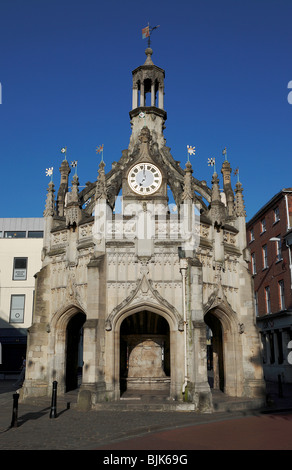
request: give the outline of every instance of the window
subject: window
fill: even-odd
[[[255,253],[252,253],[251,257],[252,267],[252,274],[255,275],[256,273],[256,266]]]
[[[274,223],[278,222],[280,220],[279,207],[276,207],[274,210]]]
[[[28,231],[28,238],[43,238],[43,231]]]
[[[265,294],[266,308],[266,312],[267,314],[271,313],[270,295],[270,289],[268,285],[266,288],[265,286]]]
[[[24,321],[24,313],[25,299],[25,295],[11,295],[10,319],[10,323],[23,323]]]
[[[252,229],[250,229],[250,242],[254,241],[254,230]]]
[[[278,240],[276,240],[276,251],[277,261],[283,260],[282,259],[282,254],[281,241],[280,236],[277,236]]]
[[[280,280],[278,284],[279,286],[279,297],[280,309],[283,310],[285,309],[285,305],[284,290],[284,281],[282,280]]]
[[[266,230],[266,223],[265,219],[262,219],[261,224],[261,233],[265,232]]]
[[[13,275],[13,280],[26,280],[27,278],[27,258],[14,258]]]
[[[5,231],[4,233],[4,237],[7,238],[26,238],[26,232],[24,231]]]
[[[263,269],[266,269],[268,266],[267,249],[267,245],[264,245],[262,248],[263,264]]]

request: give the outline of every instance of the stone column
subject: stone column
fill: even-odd
[[[50,266],[45,266],[36,274],[36,291],[33,316],[33,324],[28,330],[28,337],[25,382],[20,394],[24,397],[41,396],[48,396],[49,384],[49,380],[50,372],[48,362],[48,350],[50,314],[50,302],[47,294],[50,290]]]
[[[144,82],[141,82],[140,89],[140,107],[144,107],[145,105],[145,97],[144,86]]]
[[[87,306],[87,319],[84,325],[84,329],[83,374],[82,383],[78,398],[78,406],[82,409],[90,409],[91,405],[99,401],[105,400],[105,376],[104,365],[105,321],[105,296],[99,295],[105,290],[103,273],[104,263],[104,256],[103,254],[98,257],[92,258],[88,265]]]
[[[159,88],[159,99],[158,106],[160,109],[164,109],[164,87],[160,85]]]
[[[212,409],[212,400],[211,391],[208,383],[207,370],[207,349],[206,326],[204,321],[203,306],[203,302],[202,266],[198,259],[194,258],[189,261],[188,297],[188,301],[190,305],[190,310],[188,318],[188,343],[189,347],[188,366],[188,374],[189,380],[188,387],[190,400],[195,403],[198,410],[202,412],[210,412]]]
[[[135,84],[134,86],[133,84],[132,93],[132,109],[134,109],[138,107],[138,91],[137,84]]]
[[[155,82],[152,81],[151,86],[151,106],[155,106]]]

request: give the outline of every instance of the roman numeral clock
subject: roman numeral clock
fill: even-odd
[[[154,164],[145,162],[141,162],[133,166],[130,170],[128,176],[128,183],[130,187],[136,194],[145,195],[150,195],[155,193],[160,187],[162,183],[162,175],[160,171]]]

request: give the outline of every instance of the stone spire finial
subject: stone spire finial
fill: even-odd
[[[153,53],[153,52],[152,48],[148,47],[145,51],[145,53],[147,57],[145,62],[144,65],[154,65],[151,57]]]
[[[63,216],[64,214],[65,200],[66,193],[68,192],[68,178],[71,171],[68,161],[64,159],[61,164],[60,168],[59,168],[61,176],[61,180],[60,185],[57,196],[57,211],[59,216]]]
[[[55,214],[55,201],[54,194],[55,190],[54,189],[54,185],[53,181],[50,181],[48,187],[47,192],[48,192],[46,200],[45,211],[44,209],[43,216],[45,217],[54,216]]]
[[[221,172],[223,176],[223,186],[226,198],[227,208],[228,214],[229,216],[233,216],[234,208],[234,195],[231,184],[231,177],[230,177],[232,169],[231,170],[230,164],[226,157],[225,161],[223,162]]]
[[[184,179],[184,188],[182,198],[182,200],[193,200],[194,196],[193,189],[192,172],[193,174],[192,166],[190,161],[187,161],[185,170]]]
[[[81,211],[79,199],[79,193],[78,189],[79,185],[79,179],[77,174],[74,174],[72,181],[71,192],[67,192],[67,197],[65,209],[66,223],[67,226],[73,226],[78,224],[81,219]]]
[[[214,171],[212,178],[212,190],[211,199],[211,203],[219,201],[220,203],[221,201],[219,186],[219,181],[218,174],[215,172]]]
[[[243,189],[242,185],[239,181],[236,183],[235,190],[236,197],[235,204],[235,213],[237,217],[246,217],[245,204],[244,206]]]
[[[219,230],[220,230],[220,228],[223,224],[226,216],[225,213],[225,207],[221,199],[219,185],[219,180],[218,176],[216,172],[213,173],[212,182],[211,205],[211,209],[210,211],[211,217],[215,227]]]
[[[104,167],[105,169],[105,164],[103,160],[102,160],[99,165],[99,169],[98,174],[96,188],[95,196],[95,200],[101,199],[105,199],[107,198],[107,194],[106,181]]]
[[[79,201],[78,189],[79,187],[79,179],[77,174],[74,174],[72,181],[71,192],[71,193],[69,196],[69,201],[71,202],[78,203]]]

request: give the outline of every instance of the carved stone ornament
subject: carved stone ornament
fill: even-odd
[[[161,305],[165,307],[169,311],[173,314],[176,319],[179,332],[183,326],[183,320],[181,316],[174,306],[173,306],[165,299],[160,295],[158,291],[154,288],[151,280],[147,279],[145,273],[135,289],[133,289],[129,296],[125,299],[118,305],[113,310],[106,320],[106,324],[105,329],[109,332],[112,328],[112,324],[115,317],[121,313],[121,312],[140,304],[147,304],[157,308],[161,309]]]

